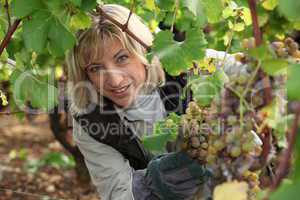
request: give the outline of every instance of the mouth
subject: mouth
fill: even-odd
[[[118,96],[123,96],[128,90],[128,89],[131,85],[131,83],[127,85],[119,88],[117,89],[110,90],[110,92],[114,93],[113,94],[113,95]]]

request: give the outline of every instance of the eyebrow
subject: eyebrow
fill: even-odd
[[[119,54],[120,54],[124,51],[126,51],[126,49],[121,49],[112,57],[115,58],[119,56]]]

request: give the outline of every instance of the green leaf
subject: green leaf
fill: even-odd
[[[206,43],[203,32],[198,29],[190,29],[186,34],[186,40],[183,42],[177,42],[173,40],[173,34],[169,31],[162,31],[158,33],[154,41],[153,49],[153,53],[159,57],[161,61],[163,66],[169,74],[173,75],[177,75],[185,71],[191,67],[193,61],[199,60],[204,57],[204,51]]]
[[[191,88],[193,93],[193,98],[199,105],[204,106],[208,106],[211,104],[212,100],[218,96],[220,91],[224,84],[228,82],[229,80],[228,76],[227,76],[223,70],[217,70],[214,74],[205,76],[195,76],[191,81],[189,84],[191,84]]]
[[[12,11],[15,17],[20,18],[21,18],[25,17],[29,15],[34,11],[38,10],[43,9],[43,5],[41,0],[13,0],[12,3]]]
[[[175,0],[155,0],[155,3],[160,9],[168,11],[173,11],[175,6]]]
[[[24,72],[18,69],[15,69],[13,73],[11,74],[10,81],[11,82],[15,100],[17,105],[25,105],[29,100],[34,108],[39,108],[45,111],[50,111],[58,102],[58,92],[57,88],[45,82],[43,82],[37,79],[30,71]]]
[[[82,0],[70,0],[70,2],[71,2],[76,6],[80,7],[82,3]],[[83,1],[84,1],[85,0],[83,0]]]
[[[55,56],[56,56],[60,57],[64,55],[65,51],[71,48],[75,45],[76,40],[74,35],[57,19],[53,19],[50,23],[50,29],[48,37],[49,37],[50,41],[50,46],[49,44],[50,50]]]
[[[300,7],[300,1],[298,0],[279,0],[279,9],[283,15],[287,18],[292,21],[300,21],[300,17],[299,13]]]
[[[194,16],[200,17],[200,15],[203,15],[203,7],[200,0],[193,0],[185,1],[183,0],[183,7],[189,8],[187,9],[192,12]]]
[[[51,16],[49,12],[45,11],[39,11],[35,13],[34,14],[30,20],[28,20],[24,21],[23,28],[23,34],[22,34],[24,39],[25,45],[27,49],[31,49],[39,53],[42,53],[46,45],[48,32],[49,30],[49,21],[51,20]]]
[[[288,181],[290,180],[285,180],[276,191],[271,194],[269,199],[271,200],[275,200],[292,199],[298,199],[299,195],[300,181],[296,182]]]
[[[299,79],[300,75],[300,64],[293,64],[295,65],[290,65],[288,68],[288,78],[286,84],[287,91],[287,95],[289,100],[294,100],[299,101],[300,99],[300,92],[299,94],[300,83]]]
[[[72,16],[70,23],[70,26],[73,28],[77,30],[79,29],[83,29],[88,28],[91,24],[91,20],[89,16],[84,12],[80,12],[76,14],[77,15]]]
[[[97,0],[83,0],[81,5],[81,9],[84,11],[89,11],[95,8],[96,8],[97,2]]]
[[[267,59],[262,61],[262,68],[268,75],[273,76],[283,74],[285,74],[288,66],[289,64],[286,60],[282,59]]]
[[[251,48],[248,50],[248,54],[258,60],[263,60],[272,59],[273,57],[271,53],[268,45],[264,44],[263,45],[259,45],[261,46],[255,48]]]
[[[161,134],[156,134],[149,136],[145,136],[142,140],[144,147],[153,153],[160,153],[165,152],[166,143],[169,141],[173,141],[176,139],[177,135],[178,134],[170,133],[165,133]]]
[[[222,17],[222,13],[224,8],[223,5],[222,0],[202,0],[204,9],[206,13],[208,20],[209,23],[216,23],[220,21]]]
[[[56,152],[52,152],[42,156],[44,157],[40,160],[46,164],[44,165],[50,165],[57,168],[62,168],[60,167],[67,168],[71,168],[75,166],[75,162],[73,158],[64,154],[65,153]]]

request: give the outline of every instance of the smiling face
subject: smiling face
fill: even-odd
[[[96,58],[89,61],[89,64],[84,67],[84,69],[93,85],[97,88],[101,95],[110,99],[117,105],[125,108],[132,104],[140,90],[146,80],[146,72],[145,67],[138,57],[126,49],[118,39],[114,38],[109,39],[103,44],[101,56],[97,56]]]

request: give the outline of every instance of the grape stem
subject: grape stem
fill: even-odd
[[[175,3],[174,16],[173,14],[172,24],[170,30],[172,32],[173,32],[174,26],[176,19],[177,11],[178,13],[179,2],[180,1],[176,0]]]
[[[272,192],[273,191],[278,188],[278,187],[284,178],[288,175],[289,171],[290,164],[294,147],[295,147],[297,135],[297,131],[299,126],[300,116],[300,102],[296,102],[298,103],[295,103],[295,109],[294,107],[295,113],[295,117],[291,128],[287,135],[288,145],[288,146],[282,154],[280,159],[279,162],[278,169],[277,167],[275,179],[271,187]]]
[[[119,27],[131,37],[143,46],[146,50],[150,51],[151,49],[152,48],[148,45],[134,34],[133,32],[128,29],[128,21],[129,21],[127,18],[127,23],[123,24],[118,21],[103,11],[103,9],[99,6],[96,7],[97,12],[108,20],[115,24],[115,25]],[[128,18],[130,18],[130,14]],[[132,11],[131,12],[132,14]]]
[[[14,33],[17,29],[21,21],[20,19],[16,20],[15,21],[11,27],[9,29],[3,40],[0,45],[0,56],[1,56],[5,48],[6,48],[10,41]]]

